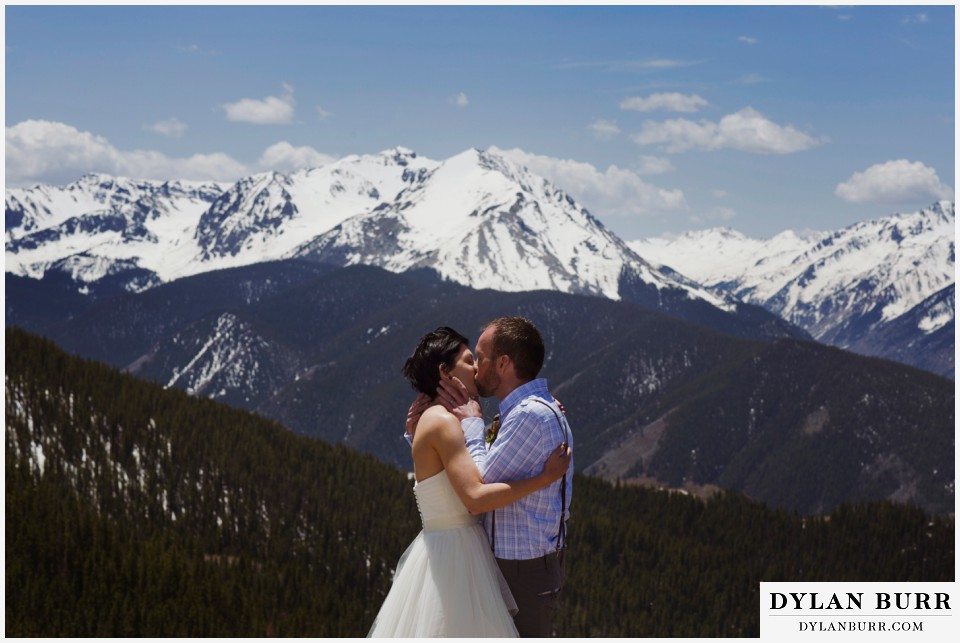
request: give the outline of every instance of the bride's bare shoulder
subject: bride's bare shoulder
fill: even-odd
[[[424,435],[424,436],[443,433],[453,427],[459,427],[459,422],[456,417],[449,412],[441,405],[435,405],[427,409],[422,415],[417,427],[416,436]]]

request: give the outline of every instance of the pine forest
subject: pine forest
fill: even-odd
[[[255,414],[137,379],[105,365],[71,356],[49,341],[16,329],[6,330],[6,636],[360,637],[366,634],[385,595],[399,556],[421,528],[408,473],[346,447],[297,434]],[[568,576],[556,634],[565,637],[738,637],[759,635],[758,585],[764,581],[949,581],[954,579],[954,518],[887,501],[839,505],[827,515],[802,515],[770,507],[728,490],[706,498],[577,475],[569,529]],[[381,439],[401,440],[398,431]]]

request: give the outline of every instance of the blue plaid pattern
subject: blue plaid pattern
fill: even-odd
[[[509,481],[531,477],[541,472],[544,463],[555,448],[565,441],[572,445],[572,434],[548,390],[546,379],[540,378],[516,388],[499,405],[501,424],[496,441],[488,448],[484,441],[485,427],[482,418],[468,418],[462,422],[467,448],[486,482]],[[522,560],[538,558],[556,551],[561,511],[560,479],[549,486],[533,493],[506,507],[496,510],[496,526],[495,555],[501,559]],[[566,480],[567,521],[572,495],[573,467],[572,462]],[[483,517],[484,525],[491,539],[491,515],[489,511]],[[541,398],[549,407],[532,399]],[[557,421],[558,416],[563,420],[564,428]]]

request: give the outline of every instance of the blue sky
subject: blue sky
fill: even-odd
[[[266,169],[288,171],[341,157],[403,146],[438,161],[470,148],[497,148],[571,192],[609,227],[626,239],[725,225],[755,237],[767,237],[789,228],[826,230],[955,197],[955,15],[953,6],[820,6],[410,7],[246,6],[86,7],[6,6],[6,185],[70,182],[88,170],[135,177],[231,180]]]

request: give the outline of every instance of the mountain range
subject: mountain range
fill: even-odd
[[[6,270],[11,275],[62,282],[63,297],[83,306],[75,294],[103,297],[125,291],[137,292],[193,274],[296,257],[336,265],[375,265],[391,271],[430,270],[445,279],[471,287],[513,292],[543,289],[626,300],[738,336],[811,338],[853,351],[897,360],[953,377],[954,205],[944,201],[916,213],[893,215],[830,233],[783,233],[767,241],[753,240],[726,228],[625,243],[561,188],[494,151],[468,150],[443,161],[427,159],[408,149],[397,148],[377,154],[348,156],[323,166],[286,174],[270,172],[244,178],[232,184],[135,180],[92,174],[64,187],[46,186],[6,190]]]
[[[338,265],[375,265],[392,271],[429,270],[443,278],[472,287],[514,292],[543,289],[629,300],[732,333],[768,337],[809,335],[761,308],[709,290],[675,273],[658,271],[559,187],[498,155],[472,149],[439,163],[400,147],[375,155],[349,156],[324,166],[287,175],[274,172],[245,178],[232,185],[154,182],[89,175],[66,187],[41,186],[6,191],[6,271],[20,277],[62,279],[80,293],[115,294],[119,288],[135,292],[190,275],[275,260],[299,258]]]
[[[847,500],[894,499],[943,513],[953,509],[953,396],[953,364],[953,205],[946,202],[912,215],[897,215],[830,234],[784,234],[762,243],[725,230],[626,244],[559,187],[494,153],[470,150],[439,163],[400,148],[285,175],[273,171],[231,184],[138,181],[91,174],[66,187],[39,186],[6,192],[6,323],[44,334],[71,352],[111,364],[143,378],[262,414],[300,433],[355,447],[395,466],[408,467],[409,453],[397,435],[410,395],[396,371],[421,334],[443,323],[475,337],[480,323],[501,314],[525,314],[543,330],[550,351],[544,373],[571,412],[577,431],[577,464],[592,475],[702,491],[716,486],[737,489],[759,500],[805,513],[823,513]],[[935,374],[813,343],[814,334],[824,342],[913,364]],[[707,256],[715,269],[695,261]]]
[[[37,278],[52,270],[69,268],[76,282],[93,282],[105,275],[139,267],[163,282],[201,272],[271,260],[306,257],[341,265],[368,264],[398,272],[429,267],[442,277],[472,287],[511,291],[546,289],[619,298],[619,278],[626,269],[659,288],[681,290],[719,306],[730,306],[732,302],[656,272],[567,194],[552,184],[499,156],[473,149],[438,163],[400,148],[376,155],[348,157],[322,167],[285,175],[273,172],[245,178],[228,187],[214,184],[173,184],[89,175],[64,188],[46,186],[8,191],[6,207],[6,271]]]
[[[896,214],[859,223],[834,232],[797,234],[789,230],[768,240],[754,240],[727,228],[688,233],[678,237],[642,239],[629,244],[636,252],[659,266],[672,268],[708,288],[760,306],[805,329],[818,341],[864,354],[890,358],[950,377],[954,375],[955,204],[943,201],[916,212]]]
[[[409,468],[409,449],[400,437],[406,408],[414,395],[398,374],[400,366],[423,332],[448,323],[475,340],[484,319],[516,313],[532,319],[542,331],[549,350],[543,374],[566,407],[575,430],[578,468],[591,474],[698,491],[711,487],[738,489],[758,500],[805,513],[823,513],[848,500],[894,499],[937,512],[953,511],[953,385],[949,380],[904,366],[792,338],[773,341],[739,338],[673,318],[631,302],[545,291],[511,293],[465,288],[428,272],[396,274],[369,266],[331,267],[301,260],[288,260],[206,273],[100,301],[68,320],[45,326],[43,333],[71,352],[111,364],[145,379],[259,413],[299,432],[370,453],[395,466]]]

